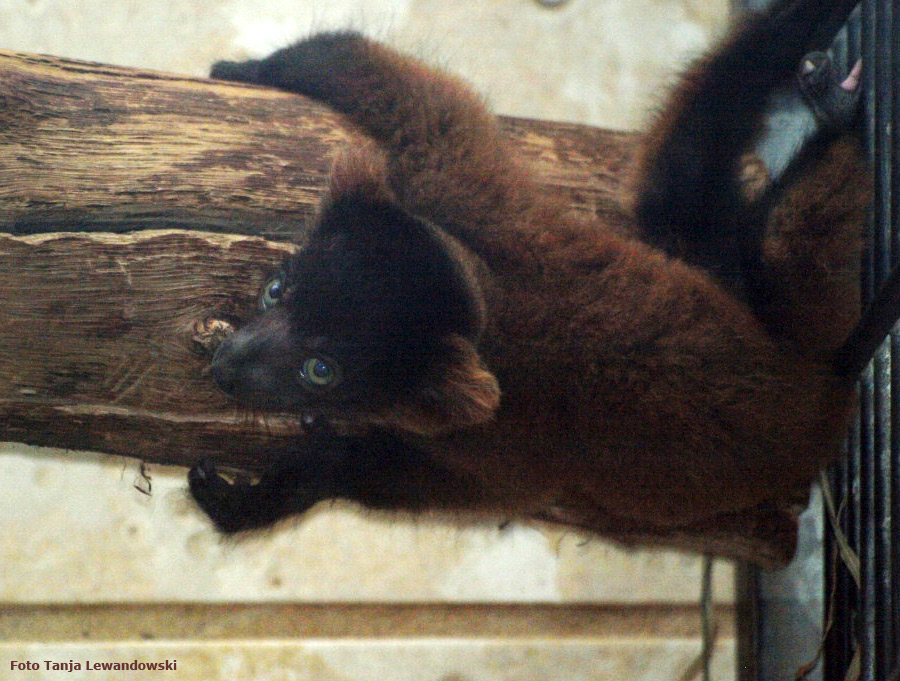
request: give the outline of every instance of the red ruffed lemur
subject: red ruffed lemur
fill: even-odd
[[[342,113],[373,141],[337,160],[327,196],[306,241],[263,288],[257,314],[222,343],[212,359],[212,376],[225,393],[256,409],[298,413],[310,425],[293,452],[279,455],[255,484],[227,482],[208,461],[189,471],[190,492],[220,530],[228,533],[263,527],[329,498],[346,498],[376,509],[470,511],[485,514],[563,518],[573,508],[600,533],[626,533],[632,528],[669,530],[763,504],[804,484],[837,452],[855,405],[852,371],[836,371],[835,355],[857,320],[860,235],[870,194],[867,167],[851,124],[857,117],[858,69],[841,80],[824,52],[858,0],[777,0],[767,12],[746,19],[713,52],[690,68],[645,136],[636,166],[631,232],[573,216],[561,200],[543,191],[500,133],[496,119],[461,81],[352,32],[321,33],[260,60],[217,63],[212,77],[269,85],[320,100]],[[771,176],[762,190],[750,193],[741,178],[742,159],[755,149]],[[787,112],[789,135],[767,124]]]

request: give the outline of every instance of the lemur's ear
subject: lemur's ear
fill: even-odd
[[[384,157],[381,151],[370,144],[363,144],[340,156],[334,166],[330,189],[321,207],[317,225],[318,235],[338,240],[347,254],[354,253],[357,265],[370,281],[378,281],[386,299],[396,302],[398,324],[401,320],[406,332],[432,339],[455,333],[474,340],[480,334],[484,323],[484,306],[480,289],[471,265],[461,247],[440,229],[426,220],[411,214],[396,200],[387,183]]]
[[[436,363],[431,375],[420,389],[409,397],[394,405],[380,418],[385,424],[426,436],[433,436],[445,432],[480,424],[492,419],[500,404],[501,392],[497,379],[485,366],[472,342],[461,336],[454,334],[444,338],[440,352],[443,357]]]
[[[429,435],[483,423],[492,418],[500,403],[500,390],[496,378],[484,365],[474,345],[484,326],[484,305],[479,285],[462,249],[437,227],[405,211],[398,203],[387,183],[384,157],[376,147],[364,143],[341,156],[335,163],[329,192],[319,216],[319,229],[344,240],[345,247],[365,255],[358,261],[373,270],[392,296],[402,303],[404,328],[429,342],[432,349],[430,367],[420,384],[408,392],[378,418],[386,424],[423,435]]]
[[[329,189],[322,206],[326,208],[340,197],[349,195],[364,197],[372,202],[383,203],[395,203],[395,197],[388,184],[386,166],[386,159],[383,151],[370,140],[362,138],[352,140],[349,148],[341,152],[334,161],[329,180]]]
[[[386,161],[383,151],[369,141],[361,140],[342,152],[335,160],[332,168],[328,192],[320,205],[317,226],[320,233],[327,236],[346,237],[357,250],[365,249],[369,253],[383,255],[389,259],[404,258],[413,251],[430,248],[432,240],[416,218],[401,207],[389,187],[387,179]]]

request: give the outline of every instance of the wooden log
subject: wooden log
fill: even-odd
[[[351,137],[339,116],[306,99],[266,89],[32,55],[0,53],[0,273],[0,420],[5,440],[125,454],[151,461],[190,464],[202,456],[254,470],[264,465],[267,451],[285,446],[298,432],[295,418],[249,418],[217,392],[206,374],[208,358],[198,345],[204,323],[213,318],[237,322],[251,312],[260,283],[289,252],[289,241],[306,228],[326,183],[333,156]],[[633,145],[632,136],[579,126],[506,119],[505,129],[548,178],[549,190],[568,195],[575,210],[615,218],[620,212],[621,179]]]
[[[0,52],[0,439],[133,456],[151,462],[191,465],[202,457],[248,471],[260,470],[273,452],[290,448],[301,427],[291,415],[250,415],[225,399],[208,377],[209,339],[223,323],[237,324],[254,310],[258,286],[291,249],[290,240],[306,228],[324,189],[333,155],[353,138],[340,117],[303,98],[256,87],[30,55]],[[636,136],[575,125],[503,119],[504,130],[545,180],[546,190],[567,197],[573,210],[627,228],[623,191]],[[790,555],[793,542],[793,514],[750,513],[668,537],[629,537],[776,562]],[[552,520],[582,525],[576,512]]]
[[[308,221],[324,188],[335,151],[347,144],[349,133],[340,116],[304,98],[264,88],[0,51],[0,231],[18,235],[62,230],[128,232],[139,229],[183,228],[288,239]],[[504,118],[505,130],[544,177],[549,190],[569,197],[573,209],[591,215],[619,216],[622,179],[634,146],[634,136],[582,126]]]

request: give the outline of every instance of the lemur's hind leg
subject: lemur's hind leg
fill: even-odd
[[[803,111],[784,126],[770,126],[756,148],[773,179],[763,200],[768,218],[762,249],[762,265],[755,279],[757,311],[772,333],[795,343],[800,352],[819,358],[835,350],[852,329],[859,315],[859,257],[871,190],[868,166],[854,123],[858,120],[861,63],[857,63],[846,77],[838,76],[827,54],[815,51],[802,59],[797,75],[798,86],[791,92],[790,109]],[[771,119],[780,114],[773,109]]]
[[[796,169],[794,181],[782,194],[770,213],[762,249],[762,262],[756,287],[765,294],[757,296],[755,304],[758,314],[773,334],[795,342],[801,352],[818,358],[835,350],[851,331],[859,316],[859,260],[871,191],[868,181],[869,169],[861,145],[855,135],[848,134],[821,145]]]

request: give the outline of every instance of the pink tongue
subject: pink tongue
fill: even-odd
[[[841,84],[842,88],[848,91],[853,91],[858,87],[860,80],[862,69],[862,61],[857,61],[853,68],[846,78]]]

